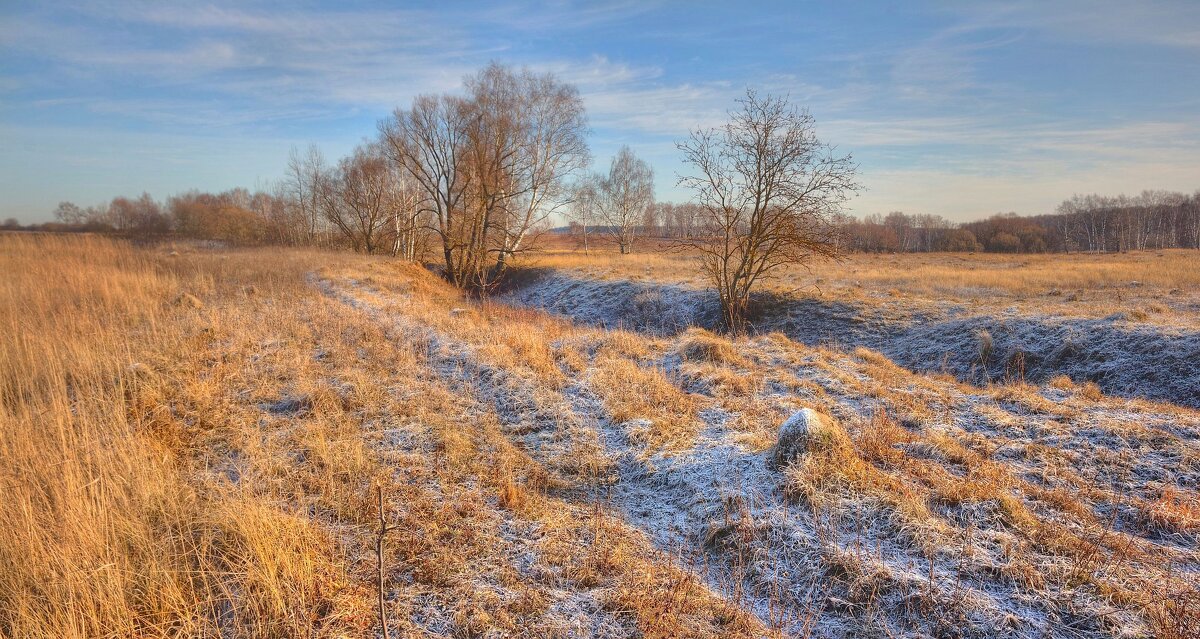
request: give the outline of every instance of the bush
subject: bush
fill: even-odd
[[[953,252],[975,252],[981,250],[982,247],[977,240],[975,234],[968,230],[964,229],[954,229],[944,233],[938,244],[938,250]]]
[[[998,232],[988,242],[987,249],[992,252],[1015,253],[1020,251],[1022,247],[1020,238],[1010,233],[1004,232]]]

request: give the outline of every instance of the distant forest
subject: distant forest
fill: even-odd
[[[979,221],[956,223],[937,215],[895,212],[857,217],[835,214],[831,219],[843,249],[860,252],[967,252],[1028,253],[1085,251],[1100,252],[1176,248],[1200,248],[1200,190],[1191,195],[1164,191],[1145,191],[1139,195],[1110,197],[1096,195],[1076,196],[1061,203],[1055,213],[1032,216],[1019,216],[1014,213],[998,214]],[[703,214],[695,204],[657,204],[648,216],[644,234],[666,237],[680,237],[703,231]]]
[[[1147,191],[1135,196],[1076,196],[1062,202],[1053,213],[1031,216],[1000,214],[973,222],[955,223],[937,215],[895,212],[857,217],[841,214],[831,217],[841,249],[860,252],[897,252],[976,251],[1002,253],[1099,252],[1177,248],[1200,248],[1200,190],[1193,194],[1162,191]],[[11,218],[0,225],[0,229],[60,232],[102,232],[137,237],[170,237],[216,241],[234,245],[300,245],[355,248],[341,229],[315,214],[303,188],[279,188],[273,194],[236,189],[217,194],[190,192],[159,202],[146,193],[136,198],[118,197],[106,204],[84,208],[63,201],[54,212],[55,222],[23,226]],[[704,232],[704,212],[695,204],[657,203],[647,208],[636,232],[644,238],[684,238]],[[395,252],[398,238],[387,225],[380,225],[376,252]],[[560,231],[579,236],[583,227],[574,222]],[[594,225],[588,229],[602,240]],[[429,240],[421,237],[417,249]],[[412,236],[403,240],[413,245]]]

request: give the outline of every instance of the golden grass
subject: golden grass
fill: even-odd
[[[603,507],[558,496],[613,472],[597,433],[578,424],[567,394],[598,400],[599,410],[649,455],[684,453],[698,441],[701,410],[723,410],[735,441],[765,455],[783,417],[801,403],[841,417],[845,429],[783,470],[786,494],[821,509],[858,498],[879,503],[920,549],[945,547],[974,511],[995,518],[1005,557],[995,570],[1030,589],[1086,586],[1114,601],[1139,606],[1165,637],[1180,616],[1194,615],[1194,587],[1179,585],[1175,604],[1154,603],[1153,543],[1107,528],[1095,513],[1102,503],[1127,503],[1144,529],[1194,536],[1198,529],[1194,493],[1170,485],[1124,496],[1082,475],[1072,451],[1035,442],[1059,440],[1107,399],[1092,385],[1054,379],[1061,401],[1049,401],[1038,388],[1018,383],[978,389],[942,377],[911,374],[869,348],[847,354],[795,344],[779,334],[735,342],[697,329],[669,339],[579,327],[539,312],[468,300],[420,268],[367,258],[289,251],[167,253],[89,237],[0,236],[0,331],[0,453],[6,508],[0,510],[0,634],[16,636],[361,636],[375,631],[372,600],[374,489],[381,486],[396,530],[384,548],[394,634],[419,636],[431,610],[458,635],[570,635],[551,614],[563,596],[594,595],[604,614],[629,622],[644,636],[763,636],[771,633],[745,609],[711,592],[698,575],[651,549],[645,538]],[[1100,427],[1140,446],[1158,446],[1166,435],[1152,427],[1105,417]],[[490,394],[505,388],[542,415],[541,421],[509,423]],[[950,416],[970,396],[990,429],[986,435],[956,429]],[[527,451],[521,438],[528,428],[551,428],[552,453]],[[305,276],[315,270],[339,288],[324,296]],[[866,419],[843,406],[846,396],[876,411]],[[442,368],[455,357],[471,359],[458,377]],[[677,256],[645,256],[646,266],[674,265]],[[1023,449],[1023,469],[995,451]],[[1125,402],[1126,412],[1163,408]]]
[[[612,420],[619,423],[634,420],[645,420],[645,424],[634,429],[629,435],[644,447],[648,454],[689,448],[699,431],[700,422],[696,414],[697,402],[674,384],[658,369],[640,366],[635,362],[627,359],[603,355],[598,357],[588,379],[589,388],[599,396]]]
[[[1200,285],[1200,275],[1196,268],[1200,258],[1196,251],[1180,249],[1160,252],[1113,254],[1056,254],[1007,256],[988,254],[961,255],[950,254],[882,256],[855,255],[822,276],[830,280],[852,279],[877,288],[898,288],[904,295],[916,292],[939,294],[981,289],[1011,294],[1044,295],[1056,289],[1078,289],[1127,288],[1133,282],[1165,289],[1184,288],[1193,289]]]
[[[594,531],[595,514],[544,495],[548,472],[506,440],[493,413],[445,387],[425,371],[420,346],[392,340],[374,319],[321,295],[304,280],[315,264],[355,261],[357,269],[373,267],[355,258],[290,252],[162,254],[94,237],[2,236],[0,266],[11,275],[0,286],[2,400],[0,439],[6,507],[0,513],[0,628],[7,637],[180,636],[361,636],[377,625],[371,611],[372,487],[383,485],[397,530],[386,545],[390,575],[409,574],[460,632],[562,633],[544,617],[561,586],[518,575],[510,560],[525,553],[500,531],[502,525],[534,526],[565,545],[544,550],[543,562],[590,566],[587,581],[611,590],[611,614],[631,613],[645,636],[760,636],[767,633],[754,618],[717,598],[685,571],[656,556],[637,535],[615,520]],[[532,318],[492,310],[488,338],[504,345],[496,360],[533,362],[524,370],[544,384],[560,377],[551,349],[514,329]],[[372,421],[388,422],[429,442],[433,457],[389,450]],[[420,631],[409,619],[418,592],[399,585],[391,607],[393,631],[405,636]],[[453,300],[430,275],[409,273],[406,291]],[[480,578],[503,582],[518,598],[501,600],[475,588]],[[512,511],[522,523],[506,524],[500,511]]]
[[[786,467],[784,474],[784,491],[789,497],[807,502],[816,509],[827,508],[830,502],[847,493],[874,497],[890,506],[904,521],[905,525],[933,525],[934,519],[925,502],[925,493],[899,476],[882,468],[888,460],[886,456],[881,456],[880,437],[886,437],[881,425],[873,423],[886,418],[881,415],[872,420],[873,424],[866,429],[861,442],[853,440],[841,425],[830,431],[837,436],[827,437],[816,446],[810,448],[809,453]],[[886,447],[896,442],[882,443]],[[875,464],[864,454],[875,459]]]
[[[1049,583],[1086,584],[1125,606],[1144,607],[1156,601],[1155,579],[1172,579],[1170,571],[1160,574],[1153,559],[1162,549],[1130,533],[1116,533],[1094,509],[1105,503],[1128,503],[1137,514],[1133,525],[1190,537],[1195,535],[1195,495],[1166,484],[1147,500],[1081,476],[1074,468],[1080,459],[1075,451],[1037,444],[1026,444],[1025,459],[1040,470],[1043,483],[1032,481],[1011,464],[992,459],[997,450],[1015,444],[1000,433],[1009,432],[1026,437],[1040,434],[1053,440],[1063,437],[1070,427],[1048,419],[1043,427],[1026,426],[1029,416],[1045,415],[1069,423],[1086,418],[1088,428],[1100,427],[1132,442],[1168,444],[1175,440],[1159,431],[1098,412],[1103,406],[1126,407],[1119,401],[1101,396],[1093,384],[1079,385],[1064,377],[1053,380],[1049,386],[1072,393],[1062,402],[1050,402],[1034,387],[1020,383],[977,388],[900,369],[874,351],[858,348],[850,358],[805,347],[778,335],[765,338],[780,348],[782,360],[797,366],[816,366],[835,390],[857,398],[873,398],[879,407],[870,420],[850,419],[845,425],[853,445],[820,448],[785,469],[784,493],[821,509],[856,495],[887,505],[915,543],[934,548],[962,526],[979,524],[973,516],[1000,523],[1019,549],[998,569],[1029,588],[1042,589]],[[942,412],[970,397],[997,400],[973,406],[997,428],[986,435],[965,432],[939,420]],[[1195,586],[1180,583],[1181,602],[1191,601]],[[890,414],[910,421],[919,407],[926,417],[899,424]],[[1189,604],[1183,602],[1174,614],[1195,615]],[[1158,627],[1172,626],[1167,617],[1149,619]],[[925,397],[915,403],[902,401],[904,396]]]
[[[788,407],[764,395],[766,381],[796,391],[824,410],[839,409],[834,394],[879,407],[873,419],[849,418],[847,437],[841,445],[820,446],[785,469],[784,492],[821,510],[847,499],[871,499],[896,515],[894,523],[917,545],[931,552],[971,525],[988,526],[1016,549],[995,570],[1035,591],[1052,584],[1087,585],[1108,597],[1137,607],[1154,597],[1145,571],[1155,546],[1128,534],[1112,534],[1093,509],[1125,498],[1078,475],[1057,448],[1026,459],[1062,485],[1049,487],[1027,480],[1015,466],[990,458],[1008,439],[963,432],[949,425],[967,400],[998,432],[1026,433],[1028,417],[1049,417],[1032,436],[1061,437],[1075,420],[1100,418],[1104,429],[1138,438],[1151,436],[1094,411],[1110,403],[1093,384],[1077,384],[1064,377],[1050,385],[1070,393],[1063,402],[1045,398],[1039,388],[1019,382],[976,388],[940,375],[914,375],[877,352],[860,347],[849,357],[831,350],[802,347],[781,336],[766,336],[743,349],[726,339],[694,328],[671,340],[666,351],[649,340],[624,336],[600,340],[614,361],[607,361],[601,346],[590,375],[607,366],[619,371],[593,384],[609,411],[631,419],[653,410],[651,401],[639,405],[638,390],[668,384],[702,394],[731,415],[725,426],[740,432],[751,450],[763,450]],[[857,256],[846,263],[818,271],[824,287],[855,291],[886,281],[891,300],[908,303],[914,295],[993,296],[1003,304],[1037,294],[1040,304],[1062,304],[1062,296],[1042,297],[1049,282],[1113,291],[1113,297],[1162,294],[1161,288],[1188,284],[1195,257],[1181,251],[1162,256],[1042,256],[1020,263],[994,256]],[[582,268],[593,276],[691,280],[692,267],[687,256],[644,255],[627,261],[618,256],[562,253],[541,258],[543,266]],[[1130,498],[1147,527],[1188,534],[1191,515],[1186,497],[1165,495],[1157,499]],[[679,378],[644,380],[634,376],[673,352],[680,356]],[[819,384],[793,376],[782,364],[817,370],[823,378]],[[663,439],[674,449],[685,448],[690,439],[675,437],[667,430]],[[1090,270],[1105,258],[1113,263],[1096,278]],[[779,349],[778,359],[763,358],[760,347]],[[986,341],[981,339],[980,358],[988,358]],[[1111,306],[1099,305],[1096,313],[1111,314]],[[652,403],[670,405],[666,396]]]
[[[1192,536],[1200,535],[1200,495],[1196,491],[1182,490],[1169,486],[1165,486],[1159,490],[1158,498],[1140,504],[1139,513],[1143,524],[1152,528]]]
[[[681,356],[685,361],[717,363],[735,367],[748,365],[745,359],[740,355],[735,347],[729,340],[721,338],[708,331],[698,328],[690,328],[680,337],[678,350]]]
[[[0,269],[7,274],[0,286],[0,381],[3,385],[0,438],[6,508],[0,509],[0,627],[12,637],[164,636],[209,634],[218,626],[246,635],[306,633],[337,621],[310,613],[330,607],[346,590],[345,571],[331,561],[329,536],[306,520],[292,516],[251,494],[210,495],[188,482],[179,463],[178,434],[162,428],[163,412],[154,406],[163,391],[162,378],[139,361],[183,344],[198,309],[171,303],[191,290],[213,289],[212,279],[164,268],[150,255],[108,240],[86,237],[4,236],[0,238]]]
[[[761,289],[786,294],[816,295],[857,303],[902,303],[908,307],[921,302],[955,299],[981,305],[1005,305],[1016,303],[1063,313],[1105,317],[1120,309],[1132,321],[1179,322],[1167,301],[1195,299],[1200,289],[1200,250],[1174,249],[1169,250],[1108,254],[1083,253],[1024,255],[932,253],[887,255],[847,254],[840,261],[824,260],[805,268],[783,269]],[[542,251],[527,254],[525,265],[547,268],[580,270],[591,276],[612,279],[651,280],[704,286],[696,254],[667,251],[650,242],[639,252],[624,256],[603,248],[588,255],[549,241]]]

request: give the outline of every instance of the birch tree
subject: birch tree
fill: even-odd
[[[417,98],[409,111],[398,110],[381,127],[381,137],[390,158],[416,181],[421,191],[421,210],[429,212],[441,244],[447,278],[457,286],[484,292],[502,277],[512,257],[526,248],[529,238],[551,214],[568,204],[568,178],[588,163],[585,110],[576,88],[548,74],[536,74],[493,64],[465,80],[466,97],[428,96]]]
[[[577,223],[581,229],[580,234],[585,255],[589,254],[589,232],[591,227],[595,225],[600,211],[601,187],[603,177],[597,174],[589,173],[581,178],[573,187],[570,207],[567,214],[568,220]]]
[[[398,180],[377,144],[358,147],[352,155],[342,160],[319,184],[317,190],[323,215],[347,240],[355,251],[369,253],[379,252],[384,246],[384,236],[393,220],[399,205]]]
[[[291,150],[285,177],[280,186],[280,193],[287,203],[288,215],[292,221],[288,226],[291,232],[290,243],[301,244],[319,244],[325,230],[318,188],[327,170],[324,157],[315,145],[310,145],[302,155],[295,147]]]
[[[646,210],[654,205],[653,170],[646,162],[636,157],[628,146],[623,146],[611,162],[608,174],[601,184],[601,199],[600,216],[606,227],[605,232],[618,244],[621,255],[630,253],[637,237],[639,225],[644,221]]]

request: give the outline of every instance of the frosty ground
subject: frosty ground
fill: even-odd
[[[710,332],[705,295],[664,268],[562,265],[519,271],[511,288],[487,301],[465,297],[424,268],[387,259],[318,252],[131,246],[93,238],[5,239],[11,284],[2,319],[20,339],[5,341],[5,420],[1,429],[14,507],[0,512],[0,627],[14,636],[192,635],[197,636],[379,636],[377,561],[391,637],[877,637],[1188,637],[1200,622],[1197,485],[1200,480],[1200,415],[1187,393],[1196,380],[1182,363],[1195,336],[1195,296],[1149,256],[1138,288],[1124,270],[1102,289],[1004,293],[992,305],[952,291],[918,294],[884,270],[825,276],[820,295],[772,290],[750,336],[731,338]],[[1080,352],[1112,351],[1102,363],[1052,349],[1072,330]],[[780,426],[799,413],[813,417],[782,443]],[[1119,305],[1100,300],[1114,285],[1124,292]],[[391,527],[376,554],[380,515]]]
[[[1200,408],[1200,330],[1193,309],[1168,323],[1144,323],[1145,316],[1118,311],[1103,317],[1082,317],[1022,308],[982,309],[960,302],[913,304],[913,300],[888,297],[883,303],[859,297],[840,300],[836,294],[820,296],[788,296],[766,293],[756,297],[758,311],[751,324],[756,332],[778,331],[802,343],[848,349],[863,346],[877,350],[904,367],[923,372],[947,372],[962,380],[978,383],[1017,378],[1043,383],[1063,373],[1076,380],[1096,383],[1104,392],[1127,397],[1146,397]],[[602,279],[576,271],[531,273],[523,285],[501,298],[506,302],[537,307],[586,323],[671,335],[692,327],[719,327],[717,295],[700,287],[661,282]]]
[[[1200,414],[1173,404],[1105,397],[1095,385],[1060,375],[1039,387],[1015,380],[985,387],[966,385],[947,376],[912,373],[856,343],[879,343],[931,327],[915,319],[904,329],[875,329],[852,310],[843,325],[826,314],[776,324],[785,331],[732,341],[689,326],[706,324],[704,293],[664,285],[585,281],[558,272],[531,279],[501,299],[504,304],[539,306],[586,323],[576,325],[494,304],[477,307],[459,299],[440,307],[414,295],[411,281],[378,269],[362,279],[326,272],[320,281],[325,292],[378,320],[397,339],[428,345],[429,364],[458,393],[470,394],[494,410],[508,439],[551,472],[555,494],[573,502],[603,504],[724,597],[784,634],[865,635],[918,633],[940,636],[1149,635],[1167,612],[1160,587],[1193,593],[1196,565],[1194,521],[1176,518],[1200,479],[1196,440]],[[799,459],[780,460],[775,453],[778,424],[801,407],[815,407],[842,426],[844,442],[816,444]],[[792,339],[805,331],[830,330],[844,348],[809,347]],[[1182,366],[1158,345],[1172,375]],[[504,346],[544,338],[538,348]],[[954,341],[937,342],[953,353]],[[649,401],[625,396],[650,393]]]

